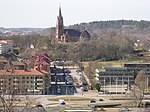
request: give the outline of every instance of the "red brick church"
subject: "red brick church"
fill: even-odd
[[[61,11],[61,7],[59,7],[59,15],[57,16],[56,27],[56,38],[58,41],[65,42],[82,42],[87,41],[91,39],[91,37],[90,33],[86,30],[80,31],[73,29],[64,29],[63,19]]]

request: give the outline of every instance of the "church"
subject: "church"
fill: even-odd
[[[61,42],[83,42],[87,41],[91,39],[91,35],[90,34],[88,31],[84,29],[85,30],[80,31],[73,29],[64,29],[63,18],[61,11],[61,7],[59,7],[59,15],[57,16],[56,27],[56,40],[57,40]]]

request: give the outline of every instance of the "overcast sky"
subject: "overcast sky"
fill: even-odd
[[[62,10],[62,14],[64,18],[64,22],[65,26],[68,25],[84,22],[88,22],[106,20],[118,20],[122,19],[131,20],[150,20],[150,0],[0,0],[0,27],[42,27],[44,28],[51,27],[55,26],[56,22],[56,18],[58,14],[59,3],[61,3]]]

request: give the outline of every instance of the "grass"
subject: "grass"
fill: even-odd
[[[124,63],[129,63],[127,62],[136,63],[143,61],[140,59],[135,59],[133,60],[120,60],[110,61],[106,61],[96,62],[98,67],[105,66],[103,67],[107,66],[118,67],[122,67]],[[82,62],[82,63],[86,68],[90,62],[91,61],[87,62]]]
[[[59,97],[47,99],[50,101],[58,101],[60,99],[64,99],[66,101],[87,101],[95,99],[93,98],[89,98],[77,97],[73,96],[73,97],[68,96],[70,97],[66,96],[68,97]]]
[[[87,109],[92,110],[93,105],[94,106],[98,107],[95,109],[100,110],[102,107],[105,111],[106,112],[119,112],[117,111],[121,109],[119,108],[125,107],[129,107],[131,111],[132,110],[135,110],[136,102],[133,100],[128,100],[132,97],[131,96],[121,95],[108,95],[104,96],[99,96],[98,98],[98,96],[90,98],[85,97],[69,96],[65,97],[67,96],[61,96],[48,99],[51,101],[57,101],[57,103],[59,99],[64,99],[66,103],[66,105],[58,105],[55,107],[51,107],[52,110],[54,108],[59,111],[58,112],[66,110],[78,110],[82,109],[83,110]],[[116,100],[112,100],[109,102],[98,102],[94,104],[94,103],[89,104],[87,101],[94,99],[98,99],[99,98],[114,99]],[[112,107],[114,106],[116,105],[116,107]]]

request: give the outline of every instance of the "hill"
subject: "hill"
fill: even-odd
[[[35,53],[46,51],[44,52],[48,52],[52,59],[59,58],[61,58],[65,60],[72,60],[76,61],[79,60],[83,61],[90,60],[116,60],[121,59],[132,58],[130,54],[134,54],[134,49],[138,49],[139,46],[141,51],[143,49],[147,51],[150,49],[149,45],[150,45],[150,33],[150,21],[144,21],[122,20],[118,20],[116,21],[97,21],[88,23],[84,23],[67,26],[64,28],[68,28],[80,30],[84,29],[84,28],[90,32],[92,37],[92,40],[85,43],[84,42],[75,44],[68,44],[58,43],[54,40],[55,36],[55,28],[50,28],[42,29],[33,34],[25,35],[16,35],[8,37],[7,38],[2,36],[0,39],[12,39],[16,45],[17,46],[21,49],[21,53],[24,53],[25,50],[31,46],[29,45],[34,45],[35,49]],[[134,47],[135,43],[137,45]],[[137,40],[141,40],[137,42]]]

